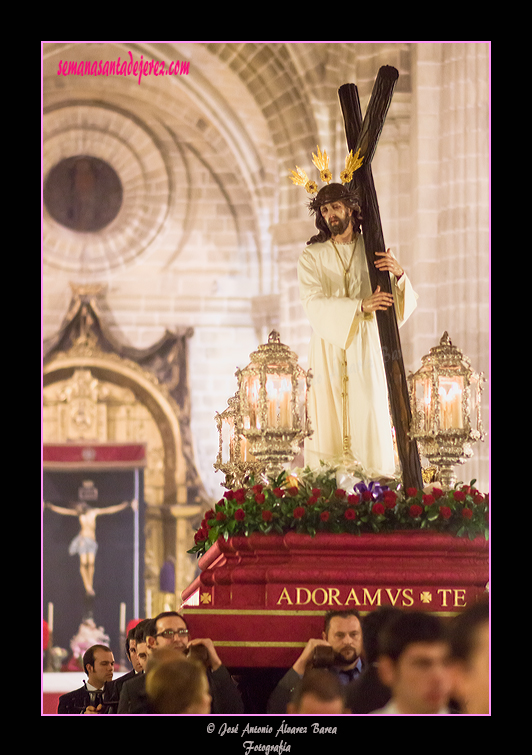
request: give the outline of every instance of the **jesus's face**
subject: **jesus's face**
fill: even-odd
[[[339,200],[334,202],[325,204],[320,207],[320,212],[333,236],[338,236],[344,233],[347,229],[351,221],[352,210],[346,207],[346,205],[341,201]]]

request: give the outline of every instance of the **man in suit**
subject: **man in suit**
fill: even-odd
[[[148,649],[148,658],[156,658],[157,650],[170,648],[181,653],[188,652],[189,648],[205,647],[205,662],[212,701],[211,712],[218,714],[240,714],[244,712],[244,706],[238,689],[227,669],[222,663],[211,640],[207,638],[190,639],[190,634],[185,620],[178,612],[162,612],[149,623],[146,632],[146,638]],[[127,682],[122,687],[118,713],[144,713],[151,712],[145,692],[145,678],[138,678]]]
[[[118,701],[115,685],[113,681],[114,667],[115,662],[113,654],[109,647],[98,644],[88,648],[83,657],[83,665],[88,678],[82,687],[72,692],[62,695],[59,699],[57,714],[95,714],[115,712],[116,708],[110,703]]]
[[[129,630],[125,644],[126,655],[133,668],[128,672],[124,674],[115,680],[115,685],[117,694],[117,698],[119,698],[122,686],[127,681],[134,678],[140,673],[142,673],[144,669],[139,657],[137,650],[136,626]]]
[[[270,696],[267,705],[267,713],[285,713],[290,699],[307,670],[323,662],[317,658],[317,649],[327,648],[329,660],[324,663],[328,671],[336,675],[342,684],[347,685],[360,674],[363,668],[363,637],[359,611],[355,609],[330,610],[325,614],[324,627],[321,638],[311,638],[294,664],[280,680]]]
[[[144,619],[139,623],[135,629],[136,650],[139,663],[141,670],[134,678],[127,680],[120,686],[119,695],[119,702],[117,713],[122,714],[143,713],[147,712],[146,707],[145,682],[145,671],[148,659],[152,648],[148,648],[147,639],[147,635],[152,635],[156,632],[154,619]]]

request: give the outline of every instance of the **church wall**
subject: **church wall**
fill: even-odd
[[[471,361],[473,369],[480,371],[489,379],[489,275],[490,255],[489,210],[489,48],[487,44],[435,44],[414,45],[412,126],[411,131],[412,156],[411,173],[413,181],[414,265],[409,271],[419,297],[417,314],[412,318],[410,333],[416,370],[419,361],[447,330],[452,341]],[[489,489],[489,433],[484,442],[474,444],[474,458],[458,470],[459,478],[467,482],[474,477],[483,490]],[[484,388],[482,405],[484,429],[489,432],[489,381]]]
[[[214,413],[223,410],[236,388],[235,367],[242,367],[274,324],[305,367],[309,327],[298,299],[296,260],[314,228],[305,206],[305,192],[286,178],[296,164],[312,169],[311,154],[317,144],[331,152],[335,172],[343,167],[345,141],[336,92],[338,85],[350,80],[359,83],[364,111],[379,65],[396,64],[401,74],[373,165],[386,240],[407,270],[419,297],[418,310],[401,331],[406,371],[417,369],[422,358],[447,329],[456,345],[471,357],[474,368],[487,370],[488,339],[487,110],[487,45],[396,44],[249,45],[213,44],[181,46],[181,58],[191,58],[189,80],[132,82],[100,80],[98,95],[112,113],[116,103],[137,115],[157,137],[161,146],[161,161],[171,185],[165,222],[146,251],[135,259],[100,273],[59,270],[47,264],[45,235],[43,279],[43,324],[45,337],[57,331],[70,301],[69,280],[107,282],[106,310],[114,332],[133,346],[144,347],[158,339],[167,328],[190,325],[195,329],[189,344],[191,412],[198,466],[207,488],[218,496],[220,478],[211,468],[218,448]],[[73,56],[70,50],[56,55],[44,81],[44,107],[60,102],[62,87],[74,88],[76,97],[91,101],[90,80],[82,82],[56,76],[55,58]],[[489,483],[487,453],[476,444],[474,461],[484,490]],[[477,126],[470,134],[471,118]]]

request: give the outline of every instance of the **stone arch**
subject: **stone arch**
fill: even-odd
[[[75,348],[68,352],[58,354],[43,367],[43,387],[70,378],[76,369],[84,368],[89,369],[94,377],[102,381],[113,383],[123,388],[129,388],[150,413],[160,431],[164,449],[164,505],[186,504],[187,498],[185,461],[177,407],[164,388],[156,383],[148,372],[141,369],[134,362],[109,354],[95,350],[88,354],[79,354]]]
[[[145,586],[150,598],[146,601],[152,610],[162,610],[175,604],[175,598],[194,575],[195,562],[187,552],[193,545],[193,534],[203,512],[212,502],[206,493],[196,468],[190,431],[186,355],[186,341],[193,331],[168,333],[149,349],[140,350],[125,346],[112,337],[101,318],[97,299],[101,292],[101,286],[73,287],[74,297],[62,327],[54,337],[44,342],[43,389],[45,394],[50,387],[72,379],[76,371],[87,371],[94,380],[108,386],[116,386],[119,394],[132,393],[138,405],[144,408],[155,425],[162,442],[162,459],[158,445],[153,452],[148,444],[146,472],[154,477],[160,474],[157,464],[161,460],[162,485],[153,484],[150,490],[155,492],[147,502],[146,517]],[[164,595],[160,585],[161,568],[169,562],[175,564],[175,595]],[[135,442],[143,442],[147,438],[135,436]],[[91,445],[103,441],[98,437]],[[104,438],[113,443],[115,437]],[[68,438],[58,437],[60,443]]]

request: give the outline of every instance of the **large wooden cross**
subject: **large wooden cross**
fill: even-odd
[[[338,91],[344,122],[348,150],[352,150],[354,155],[360,149],[359,157],[363,157],[362,167],[355,171],[350,187],[358,189],[361,197],[362,227],[372,291],[379,285],[382,291],[392,293],[389,273],[375,268],[375,252],[386,251],[376,192],[372,175],[371,164],[393,94],[394,87],[399,75],[397,70],[390,66],[383,66],[379,70],[365,116],[363,121],[357,87],[353,84],[343,84]],[[402,469],[403,486],[421,488],[423,484],[419,454],[416,441],[409,437],[411,414],[410,402],[395,311],[393,306],[384,311],[376,311],[380,340],[387,382],[391,413],[396,436],[397,450]]]

